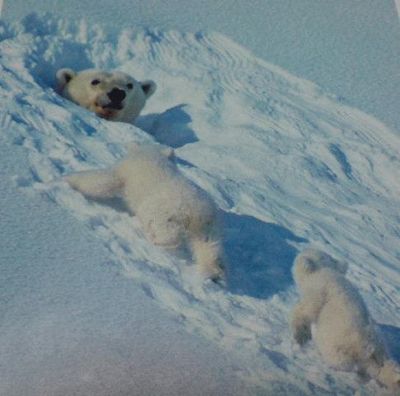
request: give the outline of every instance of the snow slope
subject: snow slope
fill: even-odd
[[[237,0],[186,0],[184,8],[181,0],[114,0],[111,6],[109,0],[72,0],[55,2],[51,0],[5,0],[3,16],[8,21],[18,20],[34,10],[38,12],[55,12],[58,16],[79,19],[84,15],[89,24],[102,23],[108,30],[118,34],[122,28],[147,26],[160,28],[164,30],[195,31],[218,31],[250,50],[257,56],[281,67],[300,77],[316,82],[331,92],[346,99],[347,103],[373,115],[400,132],[400,113],[397,108],[400,97],[400,26],[394,0],[253,0],[249,2]]]
[[[243,382],[235,374],[241,364],[217,346],[211,344],[203,337],[188,333],[177,320],[148,296],[128,278],[121,275],[118,264],[99,239],[86,227],[63,208],[35,193],[27,194],[13,183],[9,176],[29,174],[29,167],[24,148],[6,145],[0,134],[0,157],[2,161],[0,172],[0,368],[0,395],[5,396],[118,396],[151,395],[170,396],[189,393],[193,395],[249,395]]]
[[[52,201],[69,212],[101,241],[125,276],[159,306],[167,309],[184,328],[199,335],[239,360],[238,376],[263,394],[350,395],[357,389],[372,395],[378,390],[376,383],[360,384],[354,374],[335,371],[323,364],[313,346],[301,351],[293,345],[288,328],[288,315],[297,298],[290,272],[293,260],[298,250],[311,243],[350,263],[349,277],[362,293],[372,314],[381,325],[382,331],[395,358],[400,359],[394,343],[400,338],[399,247],[400,137],[374,118],[348,107],[316,85],[294,77],[280,69],[256,58],[247,51],[220,34],[151,30],[125,30],[117,37],[110,36],[99,26],[89,27],[83,22],[75,24],[48,16],[43,18],[32,15],[14,26],[1,25],[0,125],[10,151],[24,148],[29,162],[29,174],[13,178],[19,190]],[[61,182],[60,177],[71,172],[108,166],[124,155],[128,141],[149,141],[153,139],[176,148],[179,166],[186,175],[212,195],[223,212],[226,248],[229,260],[227,288],[199,283],[187,258],[172,255],[146,241],[137,220],[129,216],[119,202],[90,202]],[[139,78],[152,78],[159,88],[135,126],[105,121],[59,97],[53,89],[55,71],[61,67],[118,68]]]

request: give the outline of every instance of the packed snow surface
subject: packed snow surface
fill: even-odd
[[[13,176],[11,181],[22,194],[34,194],[65,209],[98,238],[129,282],[170,313],[185,329],[206,339],[228,353],[241,358],[237,374],[260,394],[283,395],[352,395],[356,389],[373,396],[380,389],[376,383],[361,384],[355,374],[335,371],[323,363],[313,344],[302,350],[293,344],[287,318],[298,297],[291,275],[292,260],[304,246],[311,244],[350,264],[348,277],[362,294],[372,315],[378,322],[393,358],[400,359],[396,344],[400,336],[400,221],[400,136],[375,119],[346,105],[311,82],[296,78],[279,68],[258,59],[245,49],[219,34],[153,30],[123,30],[119,36],[109,36],[102,27],[64,21],[48,16],[43,18],[32,15],[12,26],[2,24],[0,36],[1,97],[0,122],[3,143],[10,152],[23,148],[28,159],[29,173]],[[229,262],[226,287],[200,281],[188,257],[163,250],[146,240],[137,219],[131,217],[119,201],[95,202],[86,199],[62,181],[62,176],[74,172],[110,166],[123,157],[130,141],[155,141],[175,147],[179,169],[215,199],[224,219],[225,246]],[[159,87],[134,126],[106,121],[60,97],[54,90],[54,73],[61,67],[119,69],[137,78],[155,80]]]

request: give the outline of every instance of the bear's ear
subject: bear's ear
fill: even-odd
[[[56,74],[57,86],[58,91],[62,91],[67,84],[76,76],[76,72],[71,69],[67,68],[63,68],[63,69],[58,70]]]
[[[175,153],[173,148],[165,146],[161,149],[161,153],[169,159],[173,159],[175,157]]]
[[[335,267],[337,271],[343,274],[347,274],[346,273],[348,269],[348,263],[343,261],[334,260],[335,262]]]
[[[148,80],[140,82],[141,87],[147,99],[155,92],[156,88],[157,87],[155,82],[151,80]]]

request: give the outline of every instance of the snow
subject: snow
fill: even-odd
[[[6,20],[16,20],[33,11],[54,13],[72,18],[80,18],[84,15],[89,24],[100,23],[106,26],[108,31],[118,34],[122,28],[145,27],[193,32],[198,31],[218,31],[250,50],[258,57],[280,66],[296,75],[314,82],[340,97],[345,99],[347,103],[375,116],[386,124],[400,131],[400,113],[397,105],[400,100],[400,46],[400,26],[394,0],[365,0],[361,1],[337,0],[326,1],[306,0],[253,0],[249,2],[234,0],[211,0],[189,1],[182,7],[182,0],[114,0],[111,7],[109,0],[70,0],[56,3],[52,0],[7,0],[3,15]]]
[[[11,168],[6,171],[2,169],[1,178],[9,181],[1,184],[0,214],[2,221],[2,237],[0,241],[0,300],[1,333],[0,342],[0,395],[98,395],[102,396],[147,394],[168,395],[185,394],[185,389],[191,389],[193,395],[221,395],[226,391],[230,394],[246,394],[246,390],[234,374],[237,364],[216,346],[211,346],[201,338],[187,334],[173,318],[149,299],[141,289],[119,274],[117,264],[104,246],[92,236],[90,230],[83,227],[63,209],[35,194],[24,195],[9,182],[10,174],[20,174],[30,167],[19,162],[26,156],[15,146],[11,153],[2,138],[1,159]],[[21,217],[26,219],[21,225]]]
[[[301,351],[292,343],[287,316],[298,298],[290,272],[295,254],[309,243],[350,262],[349,279],[357,286],[378,324],[393,356],[400,361],[396,344],[400,338],[399,249],[400,135],[375,118],[347,105],[318,86],[254,56],[250,51],[218,33],[193,33],[164,29],[126,28],[118,36],[101,26],[90,26],[84,21],[75,23],[55,17],[31,15],[13,26],[2,23],[0,35],[0,94],[3,105],[0,112],[2,174],[0,194],[3,231],[1,242],[1,291],[0,392],[8,395],[79,394],[184,394],[188,388],[191,394],[351,395],[356,390],[373,395],[380,391],[376,383],[361,384],[354,373],[338,372],[324,365],[313,345]],[[125,154],[127,142],[156,140],[175,147],[180,170],[215,199],[224,217],[225,245],[229,261],[226,289],[212,283],[201,283],[187,257],[169,253],[147,242],[137,220],[126,212],[119,201],[92,202],[69,188],[60,178],[67,173],[110,166]],[[54,89],[54,74],[59,67],[119,69],[139,79],[150,78],[159,86],[135,126],[104,121],[58,96]]]

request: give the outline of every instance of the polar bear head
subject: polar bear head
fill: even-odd
[[[150,80],[139,82],[129,75],[119,71],[109,72],[92,69],[76,72],[71,69],[64,68],[59,70],[56,75],[58,92],[64,97],[81,106],[95,113],[100,117],[114,121],[131,122],[137,117],[144,106],[147,99],[156,91],[156,84]]]
[[[297,284],[300,285],[306,280],[309,275],[317,273],[323,269],[328,268],[337,272],[344,275],[347,271],[348,267],[347,263],[338,261],[326,253],[316,249],[310,248],[304,250],[301,254],[297,256],[293,269],[294,278]]]

